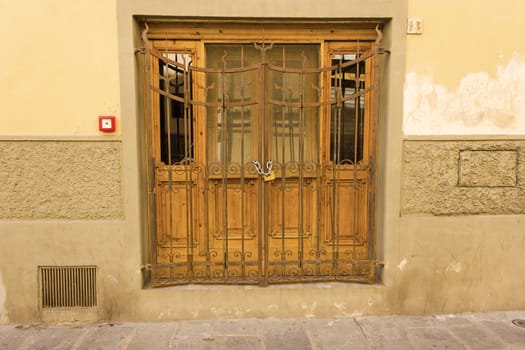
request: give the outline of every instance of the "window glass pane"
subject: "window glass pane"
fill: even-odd
[[[269,110],[269,117],[271,124],[271,141],[269,146],[271,159],[283,164],[290,162],[296,162],[317,161],[318,157],[319,113],[319,107],[305,107],[310,103],[319,102],[319,94],[320,88],[319,84],[320,74],[316,72],[309,73],[285,72],[271,70],[269,74],[268,88],[272,106]],[[307,68],[318,68],[320,64],[319,60],[319,45],[308,44],[304,45],[276,45],[267,53],[269,62],[273,65],[284,68],[302,69]]]
[[[340,94],[339,98],[343,102],[338,106],[333,104],[331,109],[330,138],[330,154],[331,160],[339,164],[355,164],[363,160],[364,144],[365,102],[365,96],[359,93],[365,89],[366,65],[364,61],[357,63],[346,65],[357,58],[357,54],[336,54],[332,56],[332,65],[336,66],[340,65],[345,67],[338,68],[331,73],[331,98],[333,102],[337,101],[337,95]]]
[[[191,107],[185,116],[184,103],[175,100],[166,96],[160,95],[159,108],[160,106],[161,159],[165,164],[188,163],[193,159],[193,125],[191,115]],[[184,78],[184,71],[187,71],[192,63],[192,57],[184,53],[165,53],[162,55],[170,60],[181,64],[181,66],[171,64],[159,59],[159,89],[179,98],[184,99],[185,95]],[[186,84],[191,87],[191,74],[188,74]],[[186,89],[191,93],[192,89]]]
[[[257,106],[252,104],[256,98],[257,70],[248,70],[250,71],[209,73],[206,75],[207,102],[215,104],[207,109],[207,145],[208,159],[213,162],[222,162],[242,164],[253,161],[256,157],[254,125]],[[243,68],[251,66],[260,61],[260,53],[251,45],[235,45],[211,44],[206,46],[206,67],[220,69]]]
[[[214,103],[215,107],[209,107],[207,115],[208,135],[208,160],[235,163],[244,163],[257,159],[258,140],[255,130],[261,109],[257,87],[262,85],[266,90],[266,115],[264,121],[269,133],[264,139],[269,141],[269,158],[281,163],[314,160],[318,160],[319,107],[304,108],[305,104],[319,102],[319,84],[320,74],[316,72],[301,74],[297,72],[285,72],[269,69],[263,82],[256,71],[225,73],[208,73],[207,78],[207,101]],[[206,45],[206,55],[207,67],[218,69],[244,68],[262,63],[261,51],[252,44],[229,45],[219,44]],[[305,44],[307,45],[276,45],[266,51],[265,62],[272,66],[297,69],[310,68],[318,68],[320,63],[319,45]],[[246,103],[253,102],[250,107],[239,107],[232,104]]]

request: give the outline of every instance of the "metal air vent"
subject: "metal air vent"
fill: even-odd
[[[96,273],[97,269],[96,266],[39,266],[40,298],[42,308],[62,308],[85,307],[97,307],[97,302]]]

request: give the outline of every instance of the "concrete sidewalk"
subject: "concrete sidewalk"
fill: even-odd
[[[525,324],[525,320],[525,310],[476,314],[446,315],[419,317],[411,316],[353,317],[333,319],[306,318],[302,319],[230,319],[202,321],[185,321],[150,323],[114,323],[0,326],[0,349],[168,349],[317,349],[499,349],[525,349]]]

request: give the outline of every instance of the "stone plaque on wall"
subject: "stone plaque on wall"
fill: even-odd
[[[458,185],[469,187],[513,187],[517,185],[517,167],[518,155],[517,150],[463,150],[459,152],[459,174]]]

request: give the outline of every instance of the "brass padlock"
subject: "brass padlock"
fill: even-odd
[[[275,174],[272,170],[269,175],[266,175],[262,178],[264,178],[264,181],[270,181],[275,180]]]

